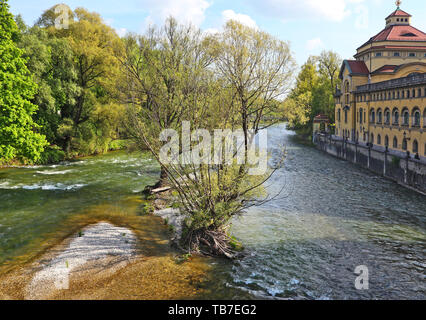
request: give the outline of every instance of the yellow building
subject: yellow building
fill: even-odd
[[[411,15],[401,10],[399,7],[386,18],[386,28],[357,49],[355,60],[345,60],[340,71],[341,89],[337,89],[335,96],[336,136],[363,144],[370,144],[378,149],[387,147],[392,151],[409,152],[413,155],[421,158],[426,157],[426,34],[411,25]]]

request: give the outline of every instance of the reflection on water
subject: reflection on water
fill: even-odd
[[[218,259],[211,263],[215,266],[214,281],[206,284],[209,294],[203,298],[366,299],[382,299],[399,298],[425,299],[425,212],[426,198],[355,166],[294,142],[290,131],[280,125],[270,129],[268,142],[272,156],[277,157],[281,145],[285,145],[288,153],[284,168],[276,172],[267,187],[272,196],[285,187],[277,199],[258,208],[253,208],[245,215],[235,220],[232,232],[246,247],[246,257],[233,263]],[[133,196],[158,179],[158,167],[147,155],[118,153],[50,166],[37,166],[25,169],[13,168],[0,170],[0,265],[29,249],[35,239],[54,231],[67,218],[84,214],[88,209],[117,207],[117,211],[126,212],[128,204],[125,199]],[[357,291],[354,286],[355,266],[367,265],[370,273],[370,291]]]

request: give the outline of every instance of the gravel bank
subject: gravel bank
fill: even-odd
[[[48,299],[48,297],[59,290],[67,290],[69,287],[70,278],[79,273],[89,272],[93,270],[107,267],[110,273],[113,273],[127,265],[136,254],[136,248],[137,238],[131,230],[124,228],[115,226],[108,223],[103,222],[87,227],[71,238],[69,243],[66,247],[54,251],[36,263],[37,271],[26,289],[26,299]]]

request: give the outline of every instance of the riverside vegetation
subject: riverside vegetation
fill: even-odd
[[[130,34],[120,38],[112,28],[105,24],[99,14],[78,8],[73,11],[66,6],[69,16],[69,28],[58,28],[54,25],[59,15],[56,6],[46,10],[34,26],[27,26],[20,16],[14,17],[10,14],[7,0],[0,0],[0,32],[1,36],[0,99],[0,164],[21,163],[25,164],[55,162],[66,158],[99,153],[128,146],[149,151],[159,163],[161,171],[159,186],[170,185],[172,189],[170,201],[185,217],[183,237],[180,246],[184,251],[233,257],[238,246],[229,233],[230,222],[232,218],[245,212],[248,208],[262,204],[271,199],[264,190],[264,184],[282,164],[284,152],[276,166],[259,176],[248,175],[252,165],[247,163],[250,142],[261,130],[269,126],[263,120],[282,114],[295,126],[305,127],[321,105],[325,105],[329,114],[330,99],[339,60],[334,53],[325,53],[318,58],[312,58],[302,69],[295,89],[291,90],[296,66],[288,43],[261,31],[230,20],[217,34],[205,34],[194,26],[180,24],[170,16],[162,27],[152,26],[144,35]],[[183,121],[189,121],[192,129],[204,129],[212,132],[216,129],[242,129],[245,164],[231,163],[192,165],[177,165],[162,162],[159,156],[161,145],[159,137],[164,128],[181,132]]]

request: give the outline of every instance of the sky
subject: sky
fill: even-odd
[[[396,9],[395,0],[36,0],[9,0],[12,13],[22,15],[27,24],[32,25],[45,10],[62,1],[72,8],[81,7],[100,13],[106,23],[116,29],[119,35],[124,35],[128,32],[144,33],[150,24],[162,24],[167,17],[171,15],[183,23],[191,23],[208,32],[217,32],[227,20],[232,19],[237,20],[246,25],[260,29],[273,35],[281,40],[288,41],[295,58],[300,67],[310,55],[317,55],[323,50],[332,50],[336,52],[344,59],[353,59],[356,49],[385,27],[385,18]],[[426,33],[426,0],[402,0],[401,9],[413,15],[412,25]]]

